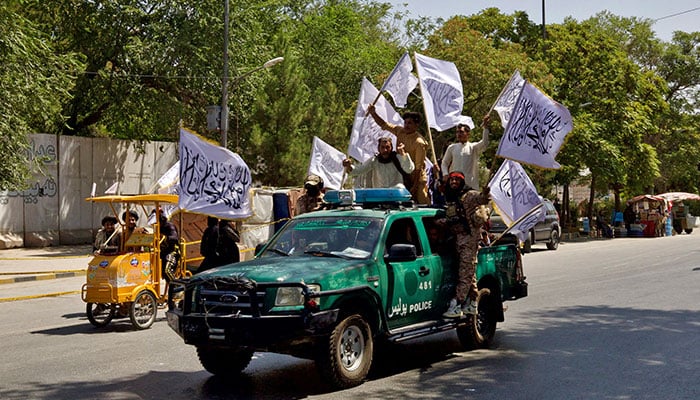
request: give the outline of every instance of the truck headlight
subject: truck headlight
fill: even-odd
[[[299,287],[281,287],[277,289],[275,301],[275,306],[300,306],[304,304],[304,297],[302,293],[302,289]],[[320,285],[316,284],[308,284],[309,289],[315,292],[321,290]]]

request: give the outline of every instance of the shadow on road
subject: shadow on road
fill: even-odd
[[[95,327],[90,323],[84,313],[80,314],[65,314],[63,318],[77,318],[78,315],[81,322],[75,325],[58,327],[35,331],[31,331],[32,334],[55,335],[95,334],[104,334],[108,332],[130,332],[135,330],[128,316],[124,317],[120,316],[114,318],[106,327]],[[163,313],[159,312],[154,323],[167,320]]]
[[[626,398],[685,398],[698,387],[697,376],[698,360],[687,349],[700,345],[698,330],[699,313],[695,311],[667,311],[606,307],[580,307],[544,309],[530,315],[526,329],[499,330],[495,349],[463,353],[453,332],[422,340],[391,346],[384,368],[374,370],[368,382],[358,387],[333,394],[355,398],[404,399],[408,397],[455,398],[525,398],[518,394],[518,388],[528,384],[530,393],[540,393],[539,398],[571,398],[568,387],[586,388],[586,392],[577,392],[575,397],[585,399]],[[301,398],[335,392],[321,381],[312,362],[284,356],[272,366],[270,353],[256,353],[255,357],[240,379],[234,380],[214,377],[205,372],[161,372],[157,371],[123,380],[77,381],[53,385],[29,382],[26,390],[0,389],[1,399],[90,399],[107,397],[112,398],[224,399]],[[37,334],[67,334],[100,332],[86,323],[65,329],[31,332]],[[616,377],[600,385],[600,376]],[[111,329],[121,330],[124,325],[118,324]],[[391,376],[390,385],[381,381]]]

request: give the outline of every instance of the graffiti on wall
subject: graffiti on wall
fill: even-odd
[[[13,198],[23,198],[24,204],[37,204],[40,197],[55,197],[58,193],[57,183],[53,176],[43,176],[39,178],[26,189],[22,191],[0,191],[0,204],[8,204],[9,200]],[[57,151],[55,143],[41,143],[37,144],[35,139],[31,139],[27,151],[27,157],[29,161],[39,163],[42,165],[49,165],[55,163],[57,159]]]

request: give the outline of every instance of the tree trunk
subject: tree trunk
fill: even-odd
[[[593,205],[595,194],[595,187],[596,179],[595,174],[591,173],[591,180],[590,189],[589,200],[587,208],[587,215],[589,223],[589,228],[590,226],[592,231],[593,223]]]
[[[561,203],[562,204],[561,209],[562,212],[561,219],[562,226],[566,227],[570,227],[571,217],[570,210],[569,185],[564,183],[563,187]]]

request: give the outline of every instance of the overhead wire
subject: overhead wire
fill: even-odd
[[[652,20],[655,22],[665,19],[677,16],[695,11],[700,10],[700,7],[696,7],[691,9],[679,12],[661,17]]]

